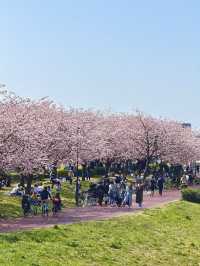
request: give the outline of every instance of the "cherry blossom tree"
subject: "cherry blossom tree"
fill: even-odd
[[[158,160],[175,164],[187,164],[199,159],[200,151],[200,143],[199,139],[191,129],[183,128],[181,122],[158,119],[140,113],[132,114],[115,114],[91,110],[73,109],[68,109],[58,105],[46,98],[36,101],[26,98],[17,97],[17,95],[5,91],[1,91],[0,106],[0,169],[4,171],[16,170],[27,176],[28,191],[30,189],[32,180],[34,174],[43,171],[44,167],[53,163],[57,164],[73,162],[76,165],[80,163],[87,164],[93,160],[102,160],[108,167],[113,162],[123,163],[129,161],[145,161],[145,175],[148,171],[149,164]]]

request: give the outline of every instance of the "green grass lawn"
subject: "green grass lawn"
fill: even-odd
[[[21,198],[17,197],[12,197],[7,194],[13,188],[2,188],[0,191],[0,218],[14,218],[22,216],[21,203]],[[63,206],[66,208],[75,207],[75,182],[71,185],[68,183],[64,182],[62,184],[61,199],[62,197]],[[90,182],[86,181],[82,181],[81,183],[82,187],[82,190],[87,190],[89,186]],[[42,184],[49,185],[51,184],[48,180],[44,180]],[[91,180],[93,181],[91,182],[96,182],[100,179],[96,178]],[[53,189],[52,193],[55,194],[55,189]],[[13,184],[14,187],[17,184]]]
[[[83,265],[100,266],[117,265],[124,266],[128,265],[153,266],[161,265],[172,266],[196,266],[200,265],[200,205],[182,201],[181,202],[173,203],[161,209],[147,210],[140,214],[116,218],[108,221],[90,222],[64,226],[57,226],[53,228],[6,234],[0,234],[0,251],[0,265],[28,265],[37,266],[42,265],[59,266],[71,265],[78,266]]]
[[[75,180],[71,186],[69,182],[66,182],[62,183],[62,189],[60,195],[61,193],[61,196],[64,208],[65,207],[75,207]],[[90,182],[86,181],[81,181],[81,190],[86,191],[89,187]],[[46,185],[52,186],[51,185],[49,181],[48,181],[43,183]],[[55,187],[52,191],[53,196],[56,192]]]
[[[17,197],[12,197],[7,195],[7,193],[12,189],[10,188],[2,188],[0,191],[0,218],[14,218],[18,217],[22,215],[21,208],[20,199]]]

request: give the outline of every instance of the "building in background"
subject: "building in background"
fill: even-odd
[[[192,127],[191,123],[182,123],[182,127],[188,129],[186,128],[191,129]]]

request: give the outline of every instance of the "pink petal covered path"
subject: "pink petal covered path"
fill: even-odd
[[[130,209],[126,207],[121,208],[115,207],[101,207],[97,206],[93,207],[77,208],[65,209],[55,217],[51,216],[47,217],[40,217],[42,216],[33,217],[21,218],[9,220],[5,220],[1,219],[0,222],[0,233],[7,232],[32,229],[37,228],[44,228],[64,224],[71,224],[81,222],[96,220],[101,220],[110,219],[114,217],[117,217],[125,215],[129,215],[143,211],[144,209],[148,209],[162,206],[165,204],[181,199],[181,195],[180,191],[176,190],[169,191],[165,192],[161,198],[157,193],[154,197],[150,197],[149,195],[145,195],[144,198],[143,208],[138,209],[134,202],[134,206]]]

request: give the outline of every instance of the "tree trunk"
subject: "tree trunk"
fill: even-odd
[[[45,178],[48,178],[49,176],[49,172],[44,166],[43,169],[43,174]]]
[[[24,187],[25,185],[25,176],[24,175],[20,175],[20,186]]]
[[[146,161],[144,172],[144,177],[145,179],[149,171],[149,158],[147,158]]]
[[[27,177],[27,185],[25,191],[26,189],[26,194],[30,194],[31,192],[31,188],[33,179],[33,175],[31,174],[30,173]]]
[[[7,187],[11,187],[11,177],[12,176],[8,175],[6,177],[6,185]]]

